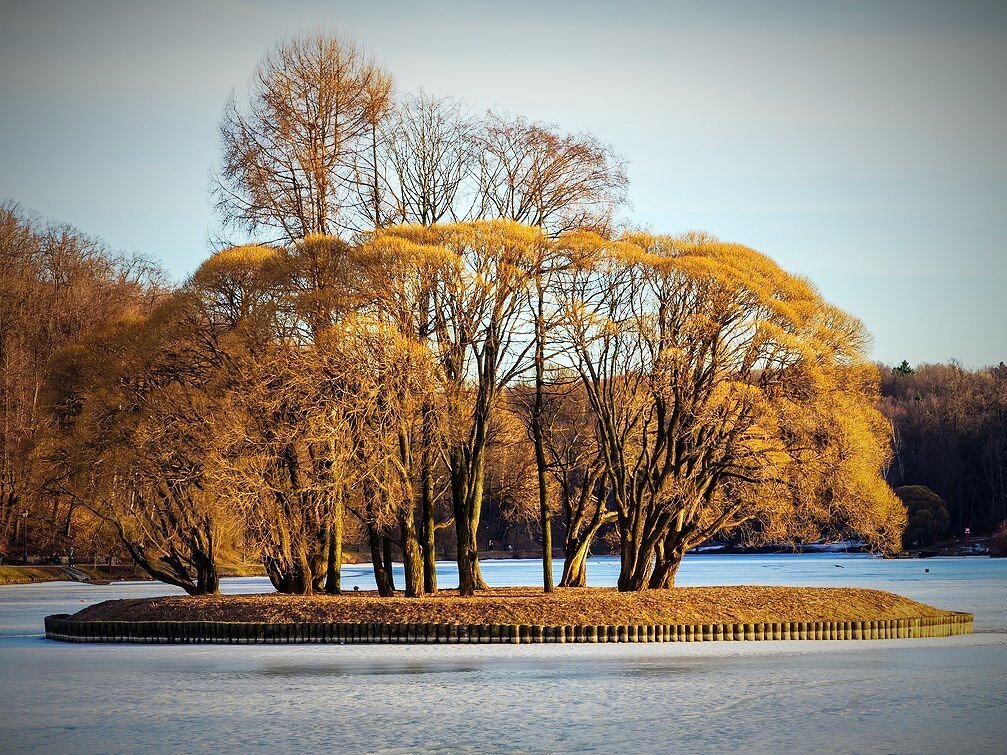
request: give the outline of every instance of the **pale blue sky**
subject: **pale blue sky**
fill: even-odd
[[[627,220],[658,232],[701,229],[756,248],[815,281],[829,299],[862,318],[875,336],[874,357],[887,362],[959,360],[972,367],[1007,360],[1007,3],[1001,2],[438,2],[70,2],[14,1],[0,9],[0,197],[10,197],[48,218],[68,221],[122,249],[151,253],[181,279],[208,253],[207,235],[217,225],[207,194],[209,169],[218,156],[216,125],[230,89],[243,86],[260,55],[277,41],[314,26],[351,34],[394,74],[401,89],[453,95],[597,135],[627,156],[632,185]]]

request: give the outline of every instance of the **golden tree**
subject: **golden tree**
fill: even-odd
[[[860,323],[824,301],[808,282],[788,274],[756,251],[697,235],[677,239],[633,233],[615,242],[581,232],[560,240],[580,262],[570,267],[561,290],[565,313],[564,334],[572,367],[578,372],[595,417],[595,425],[618,522],[621,555],[620,590],[671,586],[684,552],[723,531],[745,527],[762,537],[796,540],[841,533],[858,534],[882,549],[896,548],[905,513],[880,475],[889,455],[887,423],[873,406],[877,393],[877,372],[864,358],[866,335]]]
[[[217,475],[242,500],[251,535],[262,552],[267,573],[280,591],[306,593],[323,588],[338,593],[345,515],[356,515],[366,533],[380,593],[394,593],[391,564],[393,541],[399,545],[405,564],[407,596],[423,592],[423,563],[414,514],[417,472],[413,451],[432,384],[429,356],[422,343],[402,333],[387,304],[387,271],[371,253],[331,237],[311,236],[284,249],[241,247],[217,254],[194,275],[193,284],[221,319],[234,327],[229,334],[230,411],[220,414],[222,448],[216,459]]]
[[[409,302],[423,300],[430,308],[417,314],[426,328],[440,378],[442,444],[449,474],[456,533],[460,591],[465,596],[484,586],[478,567],[477,529],[480,521],[485,481],[485,465],[491,424],[506,385],[527,366],[525,358],[532,343],[527,328],[528,287],[548,239],[541,230],[508,221],[482,221],[435,226],[399,226],[374,233],[368,247],[387,260],[386,264],[394,270],[393,286],[399,286],[400,317],[408,316]]]
[[[65,550],[75,545],[81,550],[88,540],[78,537],[76,524],[86,524],[83,509],[70,499],[42,496],[33,485],[33,446],[41,441],[47,426],[43,386],[55,354],[79,341],[85,340],[104,328],[107,322],[131,313],[148,312],[164,294],[162,271],[146,259],[113,254],[104,244],[68,226],[43,223],[10,201],[0,203],[0,557],[8,556],[16,543],[19,550]]]
[[[221,553],[231,551],[241,539],[240,519],[225,493],[208,473],[207,460],[212,458],[218,436],[214,420],[221,408],[217,389],[224,369],[220,353],[206,347],[215,339],[193,296],[181,292],[148,316],[117,321],[85,343],[64,350],[57,356],[48,393],[52,424],[44,442],[36,448],[36,456],[42,464],[41,485],[52,494],[72,501],[112,527],[135,563],[152,577],[195,594],[216,593],[219,586],[217,567]]]

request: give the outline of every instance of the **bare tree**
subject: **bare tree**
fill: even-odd
[[[416,223],[427,225],[442,222],[470,219],[479,205],[478,188],[478,175],[482,145],[477,122],[469,116],[467,104],[452,98],[431,96],[421,91],[418,95],[406,96],[398,105],[388,122],[385,149],[386,168],[384,176],[387,192],[387,223],[375,222],[376,227],[393,223]]]
[[[215,193],[218,208],[226,222],[253,232],[271,231],[281,240],[297,240],[312,234],[333,234],[360,226],[355,216],[369,211],[360,207],[361,164],[374,152],[379,125],[388,112],[391,79],[350,39],[314,32],[280,44],[261,60],[252,78],[247,106],[240,107],[233,96],[226,106],[220,129],[223,152]]]
[[[589,134],[564,134],[554,127],[490,111],[486,118],[483,129],[482,206],[477,214],[483,217],[501,217],[544,228],[553,236],[574,229],[608,230],[611,226],[613,210],[624,201],[628,182],[623,158]]]

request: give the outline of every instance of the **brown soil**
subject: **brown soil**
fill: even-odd
[[[519,587],[488,590],[473,598],[462,598],[454,591],[442,591],[434,596],[411,599],[403,597],[381,598],[373,592],[304,596],[277,594],[150,598],[104,601],[74,614],[75,619],[94,621],[107,620],[216,621],[290,623],[305,622],[354,622],[565,625],[658,624],[880,620],[944,615],[948,612],[888,592],[851,588],[806,588],[767,586],[683,587],[623,594],[611,588],[562,588],[548,595],[535,588]]]

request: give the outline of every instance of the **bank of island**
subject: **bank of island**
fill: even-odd
[[[373,592],[303,596],[279,594],[182,596],[104,601],[72,615],[61,614],[45,618],[46,636],[53,640],[87,642],[267,644],[286,643],[441,643],[638,642],[885,639],[948,636],[973,632],[973,615],[936,608],[892,593],[870,589],[762,586],[710,586],[621,593],[612,588],[561,588],[546,595],[536,588],[517,587],[486,590],[473,597],[461,597],[449,589],[420,598],[379,597]]]

